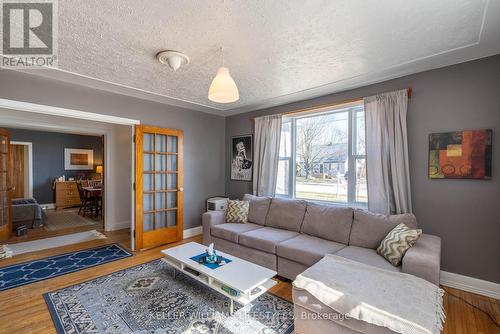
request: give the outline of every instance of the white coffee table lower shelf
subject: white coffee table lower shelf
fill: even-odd
[[[230,299],[230,314],[233,314],[233,300],[244,306],[254,300],[274,286],[277,282],[271,279],[276,275],[275,271],[263,267],[223,252],[217,250],[217,254],[233,261],[218,268],[212,269],[189,258],[205,252],[206,246],[193,242],[160,251],[166,256],[161,260],[174,268],[174,276],[176,271],[180,271],[186,275],[202,283],[216,291],[224,295]],[[223,290],[221,286],[226,286],[239,292],[240,296],[235,296]]]

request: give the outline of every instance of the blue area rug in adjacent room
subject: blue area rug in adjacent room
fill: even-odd
[[[228,298],[192,278],[180,273],[174,279],[172,268],[160,260],[156,260],[107,275],[82,283],[44,294],[51,315],[58,333],[75,333],[163,334],[186,333],[234,334],[238,333],[265,334],[290,334],[293,330],[293,304],[269,293],[265,293],[252,302],[243,307],[236,303],[233,316],[228,313]]]
[[[8,266],[0,268],[0,291],[59,276],[116,260],[131,256],[133,255],[116,244],[107,245],[73,252]]]

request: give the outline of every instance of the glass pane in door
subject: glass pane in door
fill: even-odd
[[[143,145],[143,150],[149,152],[155,151],[154,150],[154,136],[150,134],[144,134]]]
[[[167,143],[168,141],[168,152],[175,153],[177,153],[177,137],[173,136],[168,136]]]
[[[168,173],[168,177],[167,188],[169,190],[173,190],[177,189],[177,173]]]
[[[143,199],[144,199],[144,203],[143,207],[145,212],[154,210],[154,203],[153,194],[149,193],[150,194],[144,194]]]
[[[165,190],[167,189],[166,180],[166,174],[161,173],[156,175],[155,189],[158,191],[159,190]]]
[[[166,193],[164,192],[157,192],[156,195],[155,210],[163,210],[167,208],[166,195]]]
[[[143,161],[143,170],[146,171],[153,171],[154,169],[154,154],[144,154]]]
[[[168,208],[177,208],[177,192],[168,192]]]
[[[154,189],[154,174],[143,174],[143,190],[146,191],[153,191]]]
[[[156,171],[166,171],[167,169],[167,156],[163,154],[156,154]]]
[[[161,211],[156,213],[155,224],[155,229],[158,229],[165,228],[167,224],[166,223],[166,211]]]
[[[176,226],[177,224],[177,210],[169,210],[168,213],[168,225],[169,227]]]
[[[171,171],[177,171],[177,155],[169,154],[168,157],[168,170]]]
[[[152,213],[148,213],[143,215],[143,230],[146,231],[150,231],[154,229],[154,214]]]
[[[156,134],[155,138],[156,148],[156,152],[167,152],[167,136],[163,135]]]

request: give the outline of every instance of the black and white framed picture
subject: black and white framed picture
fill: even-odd
[[[253,164],[252,145],[252,135],[244,135],[242,136],[236,136],[231,138],[231,180],[248,181],[252,181]]]

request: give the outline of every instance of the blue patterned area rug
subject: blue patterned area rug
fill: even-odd
[[[32,261],[16,264],[0,268],[0,291],[9,289],[39,281],[59,276],[113,261],[127,257],[132,256],[132,254],[116,244],[112,244],[89,249],[82,250]]]
[[[235,312],[231,317],[228,312],[228,298],[197,281],[181,273],[174,278],[172,269],[159,259],[151,262],[130,268],[62,289],[44,294],[50,312],[58,333],[118,333],[122,334],[137,333],[145,334],[204,333],[209,334],[214,333],[226,334],[233,333],[290,334],[293,330],[293,304],[276,296],[266,293],[244,307],[234,302]]]

